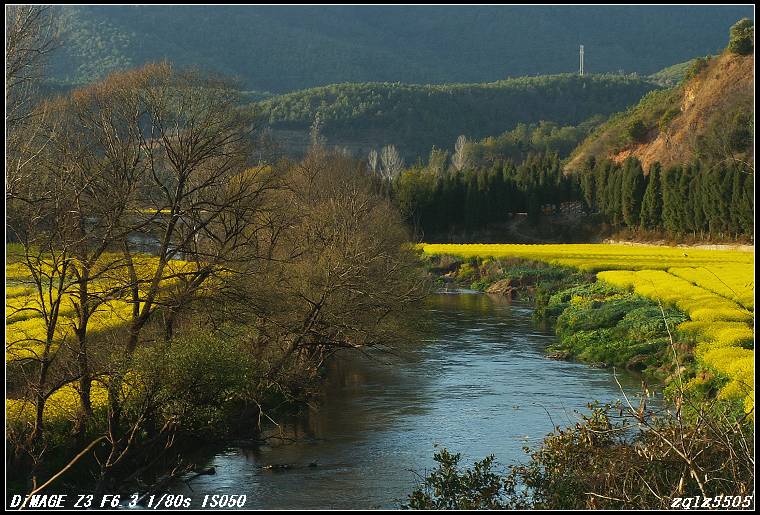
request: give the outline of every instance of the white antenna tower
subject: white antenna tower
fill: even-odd
[[[580,50],[579,54],[580,58],[580,62],[579,75],[582,76],[584,75],[584,46],[580,44]]]

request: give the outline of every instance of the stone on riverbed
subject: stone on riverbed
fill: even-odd
[[[546,355],[547,358],[557,360],[566,360],[570,358],[572,354],[568,351],[560,351],[562,350],[558,351],[552,352]]]
[[[515,289],[512,285],[512,280],[508,278],[497,281],[489,286],[485,291],[487,293],[503,295],[512,297],[515,293]]]

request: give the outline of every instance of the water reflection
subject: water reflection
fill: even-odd
[[[526,459],[522,447],[538,443],[555,425],[573,424],[589,400],[611,401],[621,397],[611,371],[544,358],[544,349],[554,338],[549,332],[535,327],[529,306],[486,295],[434,295],[425,306],[436,327],[435,334],[392,355],[375,353],[371,356],[343,355],[331,364],[322,405],[302,417],[284,422],[285,435],[296,439],[295,443],[272,442],[254,449],[231,448],[207,455],[207,465],[216,466],[217,475],[200,477],[191,483],[192,491],[181,482],[172,487],[172,493],[185,493],[198,500],[205,494],[246,494],[248,508],[360,508],[397,507],[418,481],[417,474],[433,468],[432,455],[437,445],[460,452],[468,463],[494,452],[501,465]],[[619,376],[625,389],[635,392],[640,384],[634,377]],[[296,465],[288,471],[262,470],[261,466],[275,463]]]

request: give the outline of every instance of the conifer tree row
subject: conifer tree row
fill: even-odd
[[[439,234],[453,227],[461,228],[471,231],[484,228],[489,225],[506,221],[514,213],[527,213],[529,218],[536,219],[543,212],[558,212],[562,203],[578,200],[580,192],[576,178],[563,174],[560,158],[557,153],[530,153],[524,161],[517,165],[511,160],[482,167],[472,167],[458,171],[451,169],[445,173],[430,164],[426,166],[418,165],[402,174],[398,179],[395,186],[396,199],[412,224],[424,234]]]
[[[637,159],[630,158],[621,163],[590,158],[578,175],[564,175],[559,156],[555,153],[530,153],[524,161],[517,165],[511,160],[456,170],[450,168],[446,171],[433,160],[426,165],[418,164],[400,175],[394,183],[394,196],[408,219],[423,235],[443,234],[453,228],[475,231],[507,221],[516,213],[527,213],[529,219],[537,220],[540,215],[559,212],[561,203],[580,202],[587,214],[600,216],[615,228],[659,232],[669,237],[690,236],[703,239],[734,239],[751,237],[753,233],[754,202],[753,198],[754,172],[741,163],[726,162],[708,165],[698,161],[691,164],[674,166],[664,169],[656,162],[645,172]]]
[[[720,163],[708,166],[698,161],[688,165],[679,165],[663,170],[658,163],[653,164],[645,176],[638,160],[630,158],[620,164],[604,161],[597,163],[589,161],[580,173],[579,183],[585,205],[589,212],[601,213],[611,223],[621,227],[663,232],[669,236],[691,235],[702,238],[736,238],[752,236],[754,204],[753,198],[754,172],[741,163]]]

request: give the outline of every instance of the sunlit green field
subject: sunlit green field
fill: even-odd
[[[754,408],[754,253],[750,251],[732,250],[714,250],[678,247],[599,244],[535,245],[505,244],[421,244],[423,252],[429,255],[451,255],[464,258],[472,257],[517,258],[534,260],[596,273],[598,279],[668,305],[677,307],[691,318],[677,328],[682,334],[692,336],[696,342],[695,354],[702,365],[726,377],[729,381],[720,392],[721,397],[744,397],[746,409]]]

